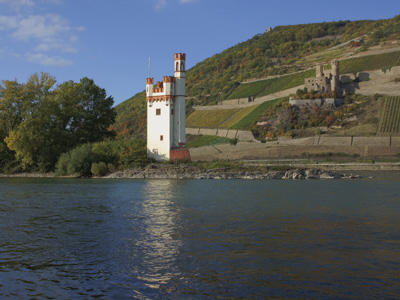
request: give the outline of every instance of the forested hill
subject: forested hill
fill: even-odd
[[[372,47],[379,45],[384,46],[400,40],[400,15],[390,19],[381,20],[347,21],[329,22],[275,27],[272,31],[259,34],[203,61],[187,71],[187,107],[189,111],[192,105],[209,105],[228,98],[243,81],[275,75],[282,75],[309,69],[317,62],[323,63],[336,58],[343,58],[346,53],[346,49],[352,48],[356,53],[366,51]],[[116,108],[118,114],[114,128],[120,136],[143,135],[146,127],[146,116],[145,93],[141,92],[120,104]],[[343,47],[335,47],[347,42]],[[333,51],[326,52],[329,48]]]

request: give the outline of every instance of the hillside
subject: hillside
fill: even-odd
[[[115,107],[117,114],[116,120],[114,124],[110,129],[116,131],[118,136],[120,137],[139,136],[144,137],[146,133],[146,97],[145,90],[128,99],[123,102]]]
[[[305,78],[314,75],[315,71],[311,69],[316,63],[327,63],[333,59],[343,59],[342,72],[352,73],[372,68],[376,69],[387,68],[398,64],[398,54],[384,54],[378,59],[370,57],[378,49],[383,49],[400,46],[400,15],[391,19],[372,21],[345,21],[275,27],[272,31],[257,35],[247,41],[234,46],[199,63],[187,72],[187,112],[192,113],[191,107],[195,105],[209,105],[216,104],[221,100],[238,98],[250,96],[263,96],[302,84]],[[116,122],[113,127],[117,132],[119,136],[144,135],[146,126],[146,117],[145,94],[141,92],[116,107],[118,114]],[[230,127],[237,117],[223,126]],[[349,59],[355,56],[360,56],[360,58]]]

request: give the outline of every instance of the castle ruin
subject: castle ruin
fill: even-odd
[[[305,81],[305,87],[310,91],[312,90],[320,92],[327,93],[336,92],[338,96],[342,93],[340,82],[339,61],[335,60],[331,62],[331,70],[325,70],[322,64],[316,65],[316,77],[306,78]]]

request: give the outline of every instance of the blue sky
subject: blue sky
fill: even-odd
[[[145,79],[148,75],[148,61],[151,56],[151,75],[156,81],[167,75],[173,75],[173,54],[177,52],[187,53],[187,67],[189,68],[209,57],[265,31],[267,27],[295,24],[329,21],[391,18],[400,13],[400,0],[339,0],[335,1],[297,0],[0,0],[0,80],[17,80],[24,83],[31,74],[43,71],[55,76],[59,84],[68,80],[78,81],[83,77],[91,78],[110,95],[114,97],[115,105],[145,89]]]

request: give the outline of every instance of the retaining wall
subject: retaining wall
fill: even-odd
[[[218,129],[217,134],[217,136],[223,137],[227,137],[228,133],[228,130],[226,129]]]
[[[343,99],[341,98],[327,98],[323,99],[315,99],[311,100],[305,99],[289,99],[289,104],[298,106],[303,105],[315,106],[316,105],[321,106],[326,104],[328,105],[332,105],[339,106],[343,104]]]
[[[205,161],[209,161],[217,159],[229,159],[233,160],[248,159],[293,158],[302,157],[306,154],[310,154],[332,153],[341,154],[345,153],[350,156],[355,155],[366,158],[372,158],[377,157],[398,155],[400,152],[400,146],[394,147],[368,146],[296,146],[282,145],[274,146],[266,144],[258,144],[242,142],[238,142],[236,146],[228,145],[213,147],[210,146],[190,149],[190,152],[192,161],[197,161],[201,160]]]
[[[391,146],[396,147],[400,147],[400,137],[391,137]]]
[[[216,136],[217,134],[217,129],[210,129],[200,128],[199,131],[199,135],[212,135]]]
[[[319,140],[317,144],[317,145],[326,146],[351,146],[352,142],[352,137],[332,137],[320,136]]]
[[[390,137],[354,137],[353,140],[353,146],[386,146],[386,147],[390,146]]]
[[[218,129],[196,128],[186,128],[186,132],[187,134],[196,135],[211,135],[233,139],[237,138],[240,141],[259,143],[253,136],[251,132],[250,131],[246,131],[234,129]]]
[[[221,145],[196,148],[190,150],[192,160],[235,159],[248,159],[300,157],[305,153],[313,154],[328,153],[335,153],[340,154],[345,153],[349,155],[358,155],[362,157],[377,157],[398,155],[400,152],[400,137],[338,137],[316,136],[308,138],[276,141],[264,143],[258,143],[243,141],[240,140],[236,145],[225,144]]]
[[[240,98],[228,100],[226,100],[219,102],[219,105],[227,106],[236,105],[245,105],[254,102],[255,97],[246,97],[244,98]]]

